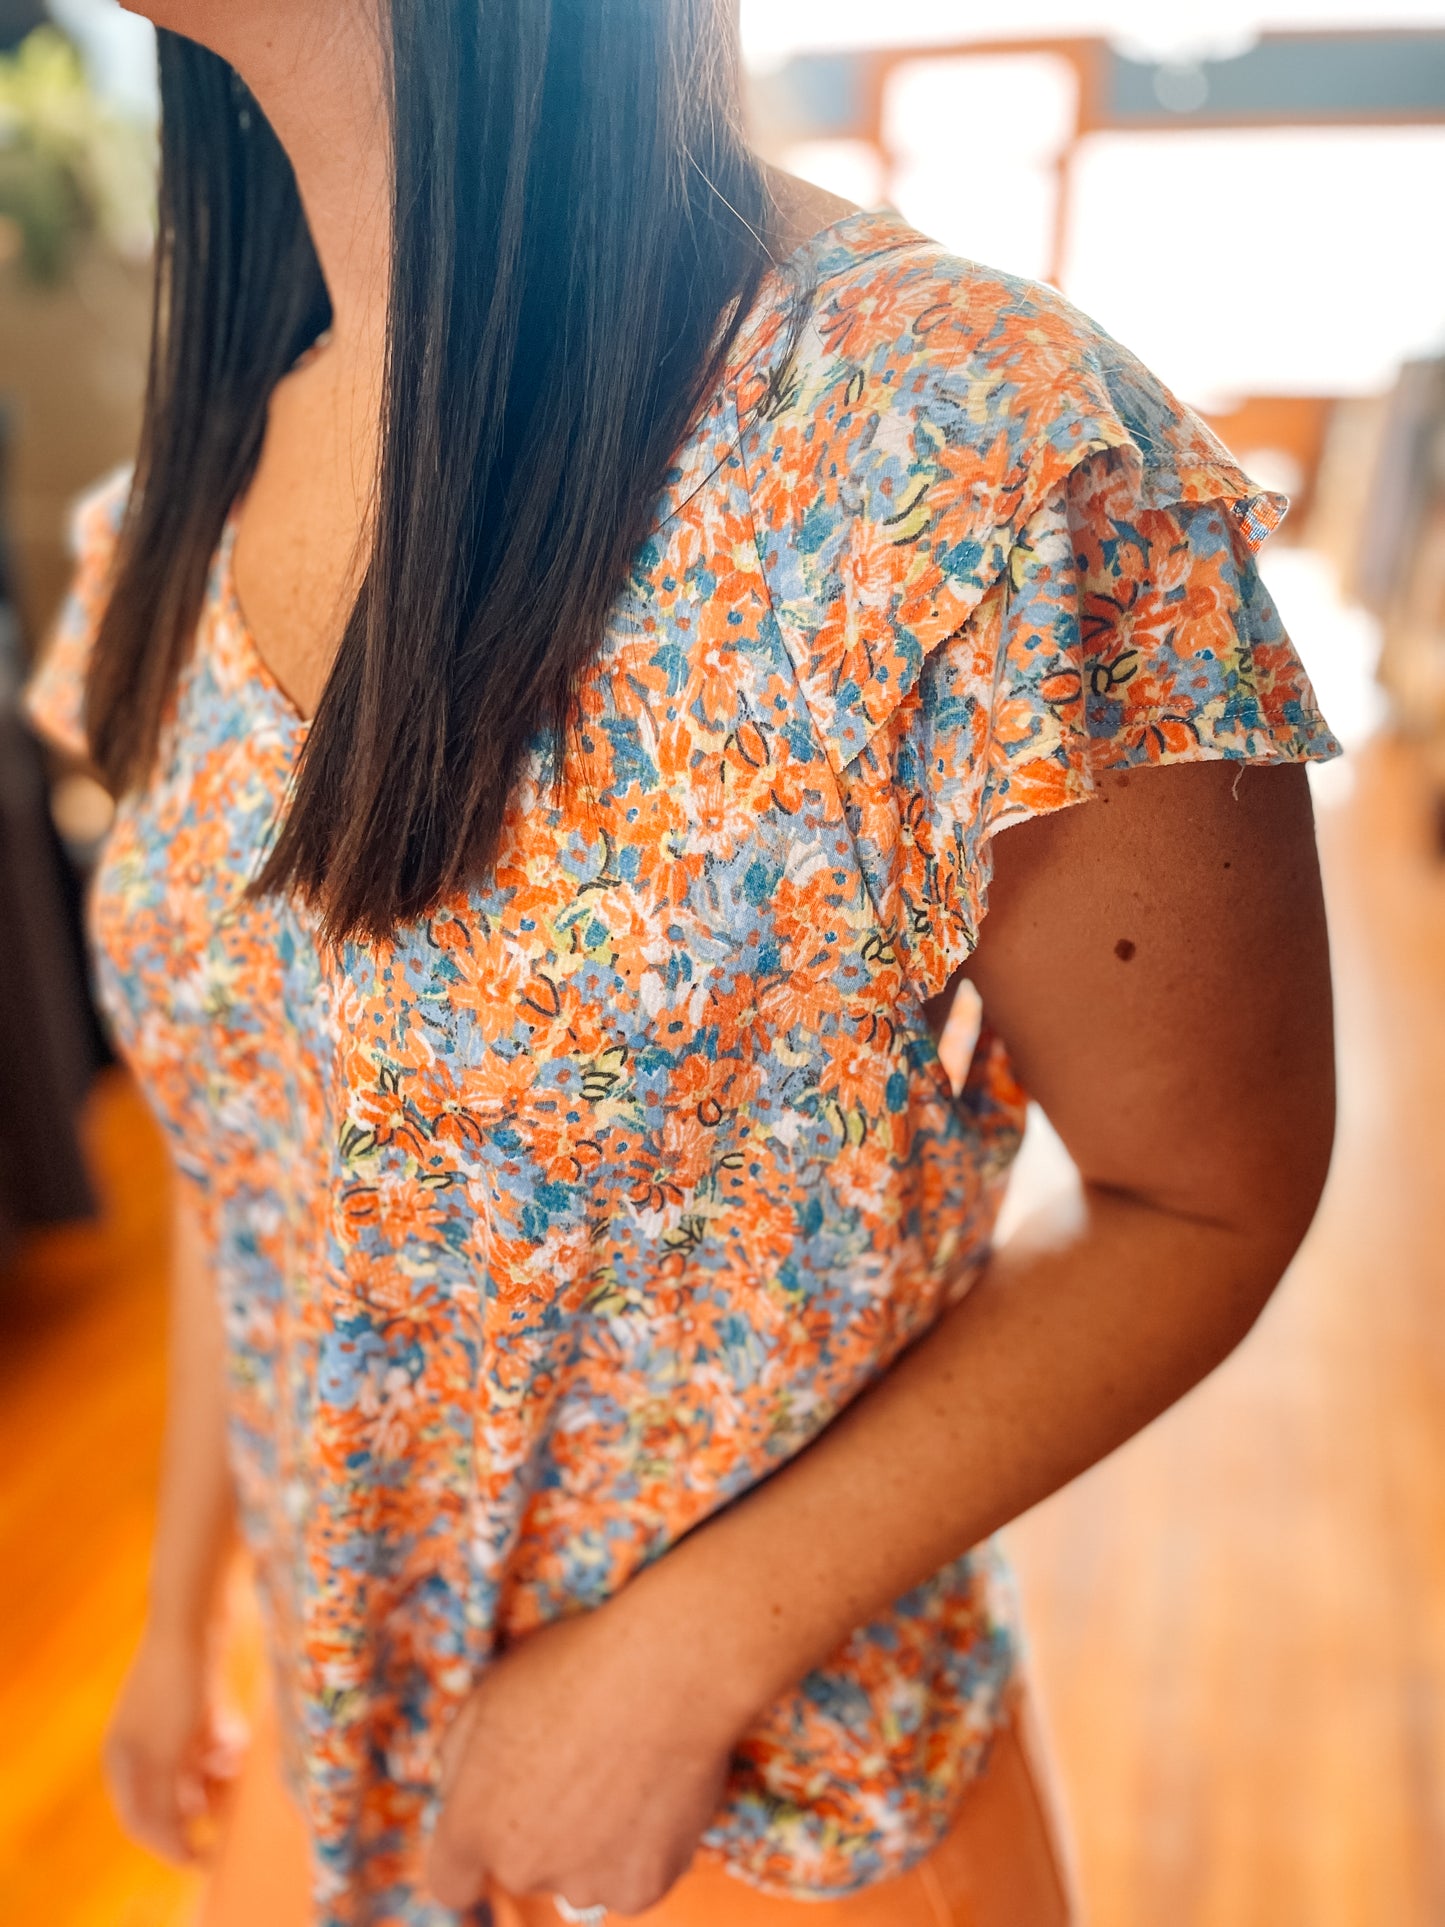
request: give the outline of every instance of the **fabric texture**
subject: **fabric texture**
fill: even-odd
[[[93,898],[101,986],[123,1048],[204,1200],[229,1330],[236,1475],[268,1601],[296,1777],[315,1838],[321,1918],[440,1927],[418,1884],[441,1731],[498,1642],[601,1601],[691,1528],[802,1448],[977,1277],[1025,1116],[1025,1096],[987,1027],[956,1096],[921,1008],[971,950],[987,901],[990,838],[1002,826],[1088,797],[1100,770],[1217,757],[1278,763],[1337,752],[1252,561],[1283,505],[1254,488],[1204,426],[1059,294],[960,261],[883,208],[838,221],[770,273],[675,469],[583,689],[580,743],[564,764],[539,740],[517,787],[493,876],[382,943],[324,948],[305,904],[243,896],[272,837],[306,728],[264,666],[231,591],[229,524],[152,782],[121,805]],[[1019,1640],[1002,1557],[989,1545],[958,1559],[855,1634],[745,1735],[706,1852],[775,1895],[837,1897],[903,1871],[941,1840],[995,1728]],[[62,738],[80,732],[79,689],[126,486],[86,505],[87,555],[31,712]],[[806,284],[809,319],[789,359],[787,315]]]
[[[1070,1848],[1062,1828],[1048,1743],[1031,1693],[1015,1677],[981,1773],[972,1781],[945,1840],[910,1871],[831,1902],[780,1899],[745,1886],[715,1864],[691,1868],[657,1907],[636,1918],[647,1927],[1077,1927],[1080,1919]],[[238,1784],[232,1792],[195,1922],[200,1927],[310,1927],[309,1856],[304,1822],[280,1777],[274,1711],[267,1693],[254,1710],[252,1742]],[[563,1927],[563,1918],[549,1897],[514,1898],[491,1883],[489,1920],[477,1909],[473,1927]]]

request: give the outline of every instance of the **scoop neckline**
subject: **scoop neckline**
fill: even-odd
[[[878,253],[927,239],[890,203],[853,208],[811,233],[785,255],[771,259],[757,285],[747,313],[740,322],[718,385],[723,388],[732,382],[754,347],[756,335],[773,311],[791,273],[800,264],[838,241],[846,231],[876,223],[893,229],[894,238],[849,256],[850,265],[871,258]],[[247,618],[236,585],[233,554],[244,494],[232,506],[225,519],[217,558],[218,600],[227,623],[240,644],[250,674],[282,709],[291,727],[305,734],[315,717],[304,713],[269,663]],[[298,366],[318,347],[325,334],[299,357]]]
[[[239,646],[247,673],[283,711],[289,725],[305,733],[309,728],[314,717],[304,713],[274,671],[261,648],[247,619],[236,588],[233,554],[243,496],[231,509],[224,524],[217,557],[217,598],[221,615],[227,628]]]

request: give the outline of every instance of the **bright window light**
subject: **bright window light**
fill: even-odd
[[[861,140],[823,139],[795,143],[782,151],[778,158],[783,169],[863,207],[873,207],[886,200],[882,161],[876,148]]]
[[[996,54],[906,61],[891,72],[883,104],[882,135],[884,146],[900,159],[951,164],[976,158],[981,149],[994,149],[1024,163],[1053,161],[1073,138],[1078,116],[1078,77],[1074,64],[1057,56]]]
[[[924,162],[903,164],[896,170],[892,200],[905,219],[923,233],[943,243],[950,252],[1029,279],[1046,279],[1052,271],[1058,195],[1057,177],[1053,169],[1022,165],[993,171],[982,158],[972,166],[941,169]]]
[[[1228,40],[1272,29],[1434,27],[1445,25],[1443,0],[989,0],[912,0],[906,9],[880,6],[877,0],[742,0],[743,43],[749,60],[762,67],[803,49],[951,44],[974,40],[1103,35],[1153,47],[1178,57],[1207,51],[1223,36]]]
[[[1081,144],[1075,177],[1071,245],[1063,280],[1068,294],[1196,405],[1249,394],[1365,395],[1391,386],[1401,358],[1445,345],[1445,260],[1433,211],[1445,206],[1445,128],[1300,128],[1099,135]]]
[[[903,63],[891,73],[883,102],[882,139],[895,162],[892,197],[905,218],[959,254],[1035,279],[1051,272],[1058,210],[1057,157],[1072,139],[1078,112],[1078,79],[1073,64],[1054,56],[983,55]]]

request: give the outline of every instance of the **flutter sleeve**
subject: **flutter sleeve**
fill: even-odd
[[[775,611],[842,799],[880,920],[919,996],[938,994],[974,947],[987,902],[992,838],[1004,826],[1092,797],[1104,771],[1217,758],[1278,764],[1339,754],[1255,561],[1286,503],[1252,484],[1208,429],[1130,355],[1052,292],[938,257],[918,267],[923,286],[891,288],[881,347],[855,322],[854,367],[828,366],[826,306],[802,387],[814,383],[810,426],[773,444],[783,457],[759,463],[759,535]],[[795,450],[805,465],[780,491]]]
[[[130,492],[132,473],[129,465],[112,473],[77,499],[70,514],[69,541],[74,568],[69,589],[40,659],[22,694],[23,709],[35,730],[67,754],[82,759],[88,754],[84,715],[84,693],[91,652],[108,599],[120,532]]]
[[[974,947],[987,902],[993,835],[1007,825],[1091,798],[1102,772],[1211,759],[1278,764],[1339,753],[1255,562],[1256,546],[1281,513],[1277,498],[1257,495],[1240,478],[1238,494],[1154,506],[1137,460],[1113,450],[1091,457],[1066,479],[1018,532],[1002,576],[963,628],[930,655],[911,691],[844,781],[866,868],[924,996],[940,990]]]

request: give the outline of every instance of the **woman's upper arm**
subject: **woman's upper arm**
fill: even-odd
[[[1328,1164],[1333,1125],[1333,1030],[1327,934],[1305,769],[1207,761],[1103,774],[1093,803],[1024,822],[995,838],[989,908],[966,969],[1025,1086],[1045,1110],[1088,1182],[1126,1192],[1164,1209],[1215,1220],[1292,1250],[1312,1216]]]
[[[1090,1179],[1176,1209],[1297,1236],[1312,1207],[1327,1159],[1332,1101],[1327,957],[1304,761],[1339,753],[1254,558],[1285,505],[1250,481],[1211,432],[1135,359],[1052,291],[1000,278],[924,245],[870,258],[824,287],[817,324],[801,334],[774,407],[755,368],[737,390],[749,495],[771,610],[841,802],[868,896],[870,990],[879,1003],[928,1018],[966,968],[1025,1085],[1043,1104]]]
[[[119,537],[131,490],[131,469],[127,466],[113,472],[75,501],[70,515],[69,544],[74,566],[69,588],[40,659],[23,692],[23,707],[34,730],[73,760],[86,761],[89,754],[84,715],[85,688],[93,646],[108,602]]]

